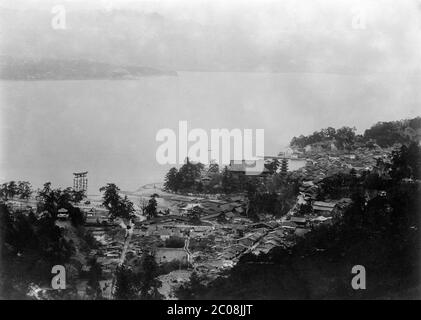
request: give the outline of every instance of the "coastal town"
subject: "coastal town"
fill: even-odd
[[[136,271],[142,264],[144,255],[152,256],[158,269],[156,276],[159,285],[156,289],[163,299],[177,299],[175,292],[181,286],[189,282],[193,273],[205,285],[227,274],[243,257],[250,254],[256,256],[268,254],[274,248],[293,248],[298,239],[302,239],[321,226],[333,225],[342,219],[343,214],[352,203],[350,194],[331,199],[322,195],[323,184],[328,178],[345,172],[357,178],[369,172],[384,173],[389,159],[395,147],[361,146],[352,150],[339,150],[333,144],[327,147],[314,144],[305,148],[290,148],[274,157],[268,159],[280,163],[271,171],[265,168],[260,175],[252,177],[258,184],[265,185],[275,176],[295,176],[297,183],[294,198],[286,213],[277,216],[263,211],[252,214],[250,196],[245,192],[222,193],[190,192],[177,192],[170,190],[162,183],[145,185],[133,192],[120,192],[133,206],[129,217],[118,217],[110,215],[110,209],[104,202],[105,196],[88,196],[72,205],[83,214],[82,231],[91,238],[90,244],[81,244],[70,218],[70,211],[63,207],[58,208],[55,225],[61,229],[65,237],[76,244],[76,252],[68,266],[73,269],[72,280],[68,280],[76,297],[80,299],[92,299],[89,278],[93,268],[99,269],[97,293],[104,299],[114,299],[116,292],[117,272],[121,267]],[[13,197],[4,202],[11,212],[22,212],[27,215],[35,213],[36,220],[52,214],[47,210],[38,212],[36,197],[19,198]],[[27,293],[29,297],[40,299],[51,299],[51,288],[32,284]],[[88,172],[75,173],[73,191],[87,191]],[[232,176],[244,177],[246,173],[245,163],[232,163],[224,169]],[[202,167],[197,183],[206,185],[215,177],[209,168]],[[383,194],[385,190],[373,190],[365,193],[366,201]],[[288,170],[288,165],[298,160],[302,165],[294,170]],[[152,204],[152,214],[147,213]]]
[[[0,7],[0,247],[0,300],[62,300],[101,301],[102,306],[93,303],[95,315],[116,308],[118,301],[132,300],[132,311],[159,319],[216,318],[260,319],[262,310],[270,314],[264,318],[284,315],[279,303],[265,304],[265,300],[421,300],[421,58],[421,1],[291,0],[89,0],[2,0]]]

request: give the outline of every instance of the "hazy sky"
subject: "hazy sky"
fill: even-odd
[[[146,78],[135,81],[75,81],[0,82],[0,181],[14,179],[28,179],[38,186],[49,179],[62,186],[71,185],[71,172],[78,170],[89,170],[91,193],[108,180],[115,182],[124,189],[133,190],[143,183],[160,180],[166,169],[155,162],[156,132],[165,127],[176,129],[179,120],[187,120],[193,128],[265,128],[265,150],[271,154],[277,153],[294,135],[308,134],[327,126],[356,126],[360,133],[377,121],[387,121],[419,116],[421,101],[421,1],[405,0],[350,1],[346,0],[242,1],[176,1],[29,1],[1,0],[0,5],[0,54],[31,59],[53,58],[60,59],[84,59],[119,64],[143,65],[181,71],[179,77]],[[66,30],[51,29],[52,7],[58,4],[66,7]],[[186,73],[182,71],[220,71],[216,73]]]
[[[328,72],[421,72],[421,2],[417,0],[287,0],[275,1],[190,0],[120,1],[110,0],[70,1],[2,0],[0,7],[19,10],[2,12],[0,44],[3,54],[64,58],[84,58],[119,63],[130,63],[169,68],[177,70],[293,71]],[[63,5],[66,10],[67,29],[63,31],[53,30],[50,25],[52,16],[51,9],[58,4]]]

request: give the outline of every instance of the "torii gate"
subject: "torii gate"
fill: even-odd
[[[88,171],[84,172],[73,173],[74,177],[73,182],[73,189],[76,191],[87,191],[88,183],[87,175]]]

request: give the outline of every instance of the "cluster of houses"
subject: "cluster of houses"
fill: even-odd
[[[247,252],[251,252],[255,254],[266,253],[278,246],[290,246],[294,243],[288,235],[303,236],[310,231],[312,227],[321,223],[328,223],[336,213],[341,211],[341,205],[347,201],[343,200],[334,202],[316,201],[318,186],[312,181],[307,181],[302,184],[297,204],[311,204],[311,211],[308,215],[298,216],[293,211],[284,218],[275,222],[271,216],[258,223],[254,223],[244,215],[244,198],[240,196],[225,199],[197,200],[189,205],[184,205],[186,215],[177,216],[168,216],[159,222],[144,222],[134,230],[134,235],[143,237],[154,238],[164,242],[172,237],[198,239],[211,239],[211,245],[207,248],[193,250],[192,258],[196,270],[216,275],[219,271],[234,265],[241,255]],[[177,260],[181,263],[187,259],[186,248],[172,248],[158,247],[155,252],[158,264]],[[192,225],[188,223],[187,215],[200,208],[202,225]],[[200,251],[206,249],[206,254]],[[225,222],[220,221],[222,216]]]
[[[255,243],[262,238],[266,234],[268,229],[263,227],[257,228],[253,228],[250,224],[247,229],[251,230],[245,234],[245,235],[241,237],[236,239],[232,244],[224,248],[218,256],[221,259],[230,261],[234,261],[239,255],[252,248]]]
[[[285,237],[287,233],[287,232],[284,228],[280,227],[270,231],[261,239],[257,245],[253,247],[252,252],[253,254],[257,255],[262,254],[266,254],[275,247],[277,247],[281,246],[286,247],[290,245],[291,243],[286,240]]]
[[[134,229],[132,239],[126,256],[128,260],[137,259],[147,250],[153,250],[156,261],[159,265],[171,262],[178,262],[180,266],[185,266],[192,262],[196,271],[216,276],[220,271],[233,266],[242,254],[249,252],[256,254],[265,254],[276,247],[288,247],[294,244],[292,235],[302,237],[317,225],[331,222],[351,200],[346,198],[338,201],[318,201],[317,196],[319,191],[318,182],[336,170],[343,171],[349,165],[355,168],[367,166],[370,162],[360,155],[344,154],[338,156],[318,154],[310,156],[306,167],[301,169],[306,176],[307,180],[302,182],[296,205],[285,218],[275,221],[271,218],[262,220],[266,222],[253,223],[245,215],[247,208],[247,201],[243,195],[226,197],[194,199],[190,201],[182,202],[178,205],[179,215],[169,215],[138,223]],[[185,247],[170,248],[165,246],[166,242],[172,238],[176,238],[187,243],[195,240],[210,239],[208,247],[200,247],[190,248],[191,252]],[[113,265],[113,259],[118,259],[122,245],[121,243],[107,243],[104,258],[105,265]],[[103,216],[96,213],[88,216],[87,223],[98,224],[97,219]],[[196,225],[190,220],[193,213],[200,213],[201,225]],[[302,204],[310,209],[304,215],[298,210]],[[98,233],[95,237],[104,242],[103,238]],[[370,166],[375,161],[371,155]],[[107,269],[112,273],[112,268]]]
[[[288,216],[292,216],[289,221],[285,222],[295,228],[304,227],[314,227],[321,223],[329,222],[334,218],[338,217],[344,208],[352,202],[350,198],[343,198],[338,200],[320,201],[317,200],[319,189],[318,185],[312,181],[303,181],[299,189],[299,193],[297,197],[296,205],[292,209]],[[302,207],[308,208],[302,212]]]
[[[100,228],[91,228],[90,231],[94,238],[100,245],[99,249],[93,249],[89,254],[89,258],[95,257],[97,262],[101,265],[103,273],[102,273],[105,278],[111,277],[115,270],[117,266],[123,249],[124,243],[124,237],[122,229],[120,234],[115,234],[111,235],[108,229]],[[84,271],[90,271],[88,270],[81,270]],[[89,268],[86,265],[85,268]]]
[[[338,151],[338,150],[323,152],[309,152],[305,154],[307,162],[306,166],[297,170],[301,173],[305,175],[307,179],[316,183],[329,176],[341,172],[345,172],[354,169],[359,174],[363,171],[375,169],[378,167],[378,160],[388,161],[388,158],[393,149],[387,148],[389,149],[360,147],[350,152]]]
[[[151,236],[155,236],[159,238],[164,241],[172,237],[183,238],[187,236],[194,237],[202,237],[209,233],[214,227],[211,225],[193,225],[175,220],[167,219],[170,221],[166,222],[157,224],[145,224],[134,229],[134,234],[137,235],[150,237]]]
[[[237,214],[240,215],[245,212],[245,206],[244,208],[245,198],[241,195],[236,196],[226,197],[222,199],[202,199],[194,201],[194,200],[189,203],[181,203],[178,210],[181,215],[185,216],[190,214],[196,210],[207,213],[201,219],[207,219],[219,216],[221,214],[227,214],[230,216]]]

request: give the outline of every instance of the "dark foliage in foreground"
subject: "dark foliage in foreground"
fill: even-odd
[[[1,297],[5,299],[24,299],[29,283],[36,283],[48,285],[51,280],[51,270],[52,266],[68,262],[75,249],[72,243],[64,238],[59,227],[56,226],[54,218],[50,217],[45,217],[38,219],[32,214],[26,215],[22,213],[17,213],[11,214],[5,205],[0,205],[0,241],[1,245],[0,292]]]
[[[118,300],[136,300],[140,299],[145,300],[157,300],[162,299],[162,295],[157,291],[161,284],[156,278],[159,273],[158,265],[156,263],[153,255],[146,253],[142,255],[140,267],[136,272],[124,265],[117,268],[116,275],[116,285],[114,298]]]

